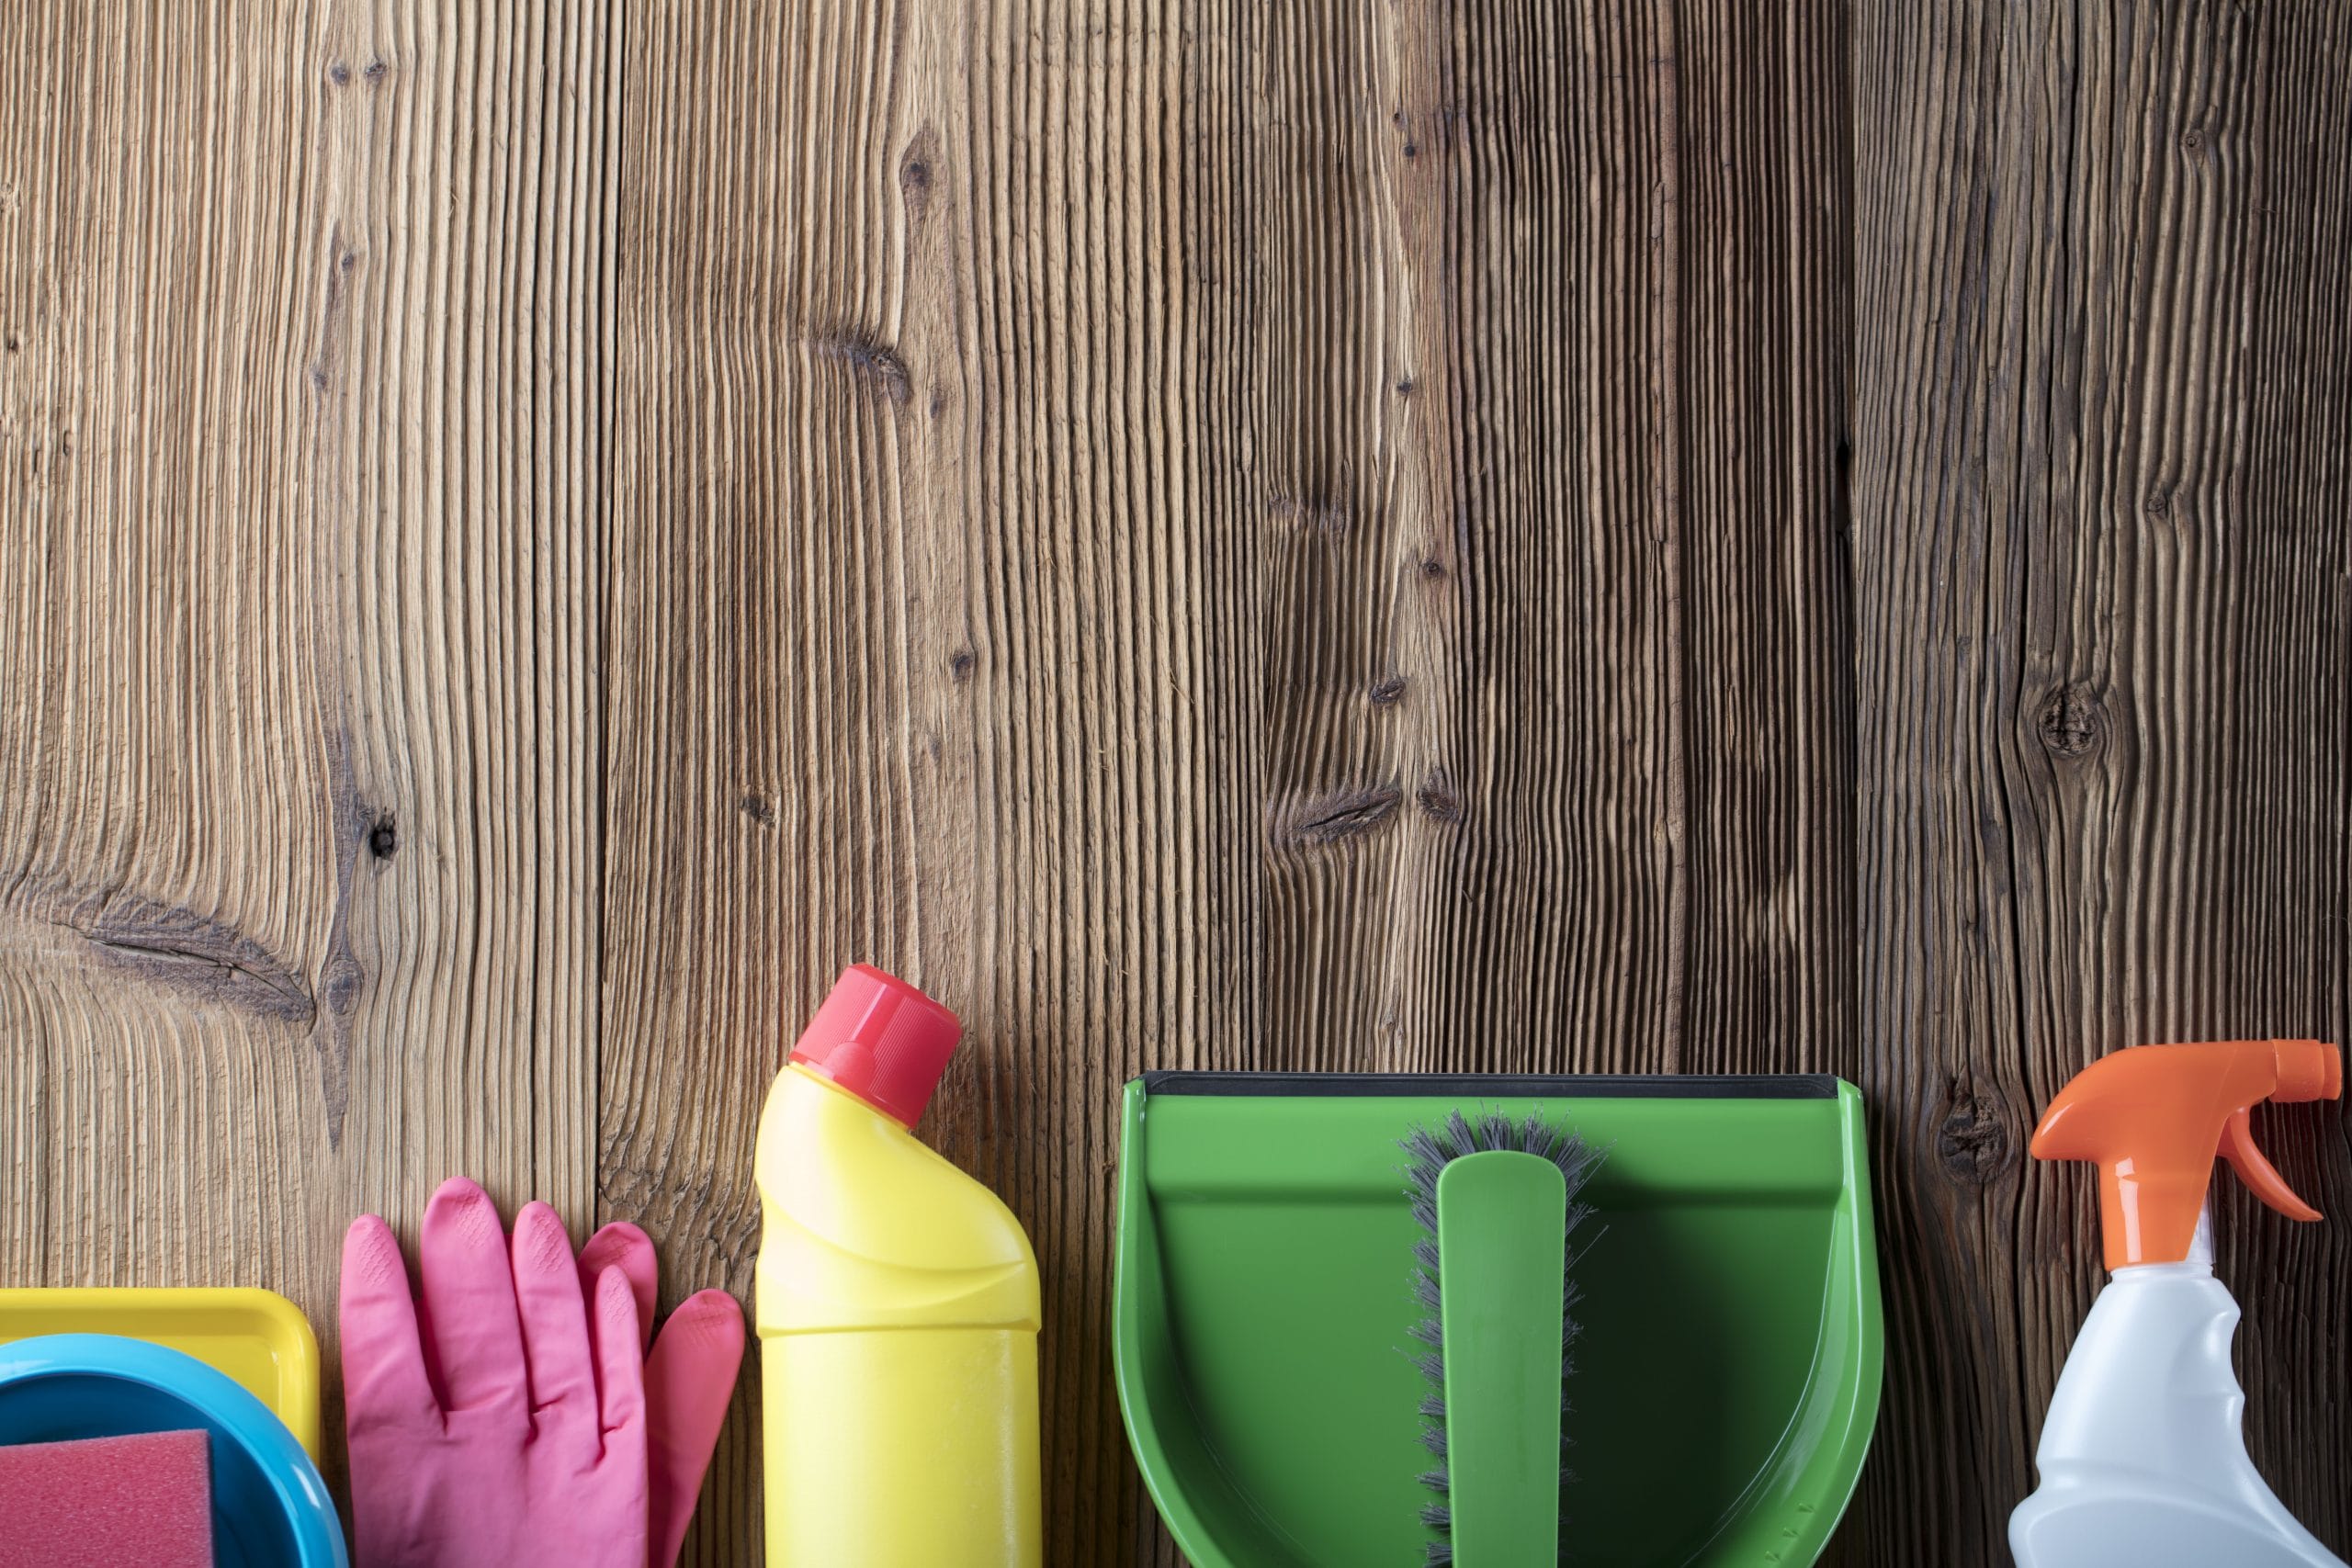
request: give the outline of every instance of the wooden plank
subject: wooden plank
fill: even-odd
[[[1856,534],[1864,1072],[1875,1105],[1891,1347],[1885,1419],[1849,1536],[1860,1561],[1981,1562],[2003,1557],[2007,1512],[2031,1487],[2031,1438],[2098,1277],[2091,1179],[2023,1159],[2036,1111],[2087,1059],[2143,1040],[2346,1033],[2347,679],[2352,679],[2346,461],[2352,405],[2338,323],[2348,288],[2352,27],[2340,6],[1864,6],[1856,19]],[[2346,1424],[2322,1405],[2352,1371],[2340,1325],[2352,1245],[2342,1224],[2301,1230],[2266,1213],[2224,1176],[2215,1186],[2222,1273],[2241,1297],[2250,1447],[2286,1505],[2336,1551],[2352,1542]],[[2297,1107],[2259,1127],[2291,1185],[2340,1216],[2352,1179],[2340,1111]]]
[[[1219,718],[1213,623],[1196,610],[1208,540],[1182,525],[1202,463],[1187,378],[1198,363],[1176,192],[1183,173],[1175,26],[1088,8],[829,5],[631,13],[623,165],[621,405],[612,586],[604,1188],[607,1213],[640,1216],[695,1280],[750,1291],[758,1223],[751,1165],[757,1110],[792,1035],[845,960],[869,957],[951,999],[969,1031],[924,1134],[1009,1198],[1036,1236],[1046,1273],[1051,1561],[1118,1560],[1142,1529],[1099,1325],[1106,1316],[1115,1088],[1154,1041],[1203,1037],[1205,998],[1237,989],[1215,969],[1209,824],[1253,832],[1256,815],[1236,790],[1213,788],[1206,732]],[[749,1369],[689,1560],[728,1563],[758,1529],[757,1382]]]
[[[1847,627],[1838,446],[1844,360],[1843,186],[1813,173],[1843,144],[1843,37],[1817,16],[1760,22],[1734,4],[1618,16],[1609,9],[997,4],[970,11],[910,3],[631,12],[622,152],[620,405],[611,602],[603,1192],[671,1244],[678,1282],[752,1284],[753,1122],[792,1032],[844,959],[870,956],[951,998],[972,1030],[925,1134],[1009,1197],[1045,1261],[1050,1562],[1174,1561],[1125,1458],[1105,1345],[1116,1087],[1144,1066],[1820,1068],[1854,1060]],[[755,1381],[748,1377],[694,1551],[712,1563],[756,1528]]]
[[[1761,25],[1737,6],[1551,14],[1338,6],[1329,14],[1253,9],[1250,208],[1227,242],[1249,274],[1231,333],[1255,374],[1229,394],[1249,419],[1236,511],[1266,513],[1264,786],[1274,804],[1263,915],[1270,993],[1259,1049],[1296,1066],[1630,1068],[1831,1066],[1849,1045],[1843,587],[1835,467],[1843,361],[1840,198],[1803,174],[1841,141],[1838,36],[1808,17]]]
[[[609,68],[593,6],[253,8],[68,4],[0,7],[0,1283],[268,1285],[305,1309],[334,1359],[335,1265],[343,1225],[362,1208],[411,1223],[440,1177],[468,1171],[512,1201],[537,1194],[584,1214],[592,1188],[598,733],[595,648],[605,389],[596,368],[609,255],[603,187]]]

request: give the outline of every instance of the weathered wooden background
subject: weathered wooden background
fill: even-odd
[[[15,0],[0,19],[0,1283],[265,1283],[301,1303],[332,1346],[337,1239],[362,1208],[408,1225],[447,1173],[653,1231],[678,1292],[752,1283],[753,1117],[791,1031],[849,957],[894,965],[958,1006],[973,1030],[928,1132],[1028,1221],[1050,1279],[1045,1384],[1054,1563],[1170,1562],[1120,1436],[1106,1338],[1115,1086],[1146,1066],[1830,1069],[1861,1083],[1873,1107],[1890,1336],[1884,1419],[1842,1544],[1858,1564],[1995,1562],[2061,1356],[2097,1282],[2086,1179],[2023,1161],[2035,1108],[2085,1059],[2140,1039],[2352,1031],[2352,14],[2337,5],[1510,0],[516,0],[469,6]],[[2291,1228],[2222,1183],[2224,1268],[2242,1295],[2250,1446],[2289,1506],[2337,1551],[2352,1548],[2352,1146],[2335,1107],[2261,1124],[2283,1172],[2338,1223]],[[718,1460],[691,1561],[753,1561],[757,1438],[740,1417]]]

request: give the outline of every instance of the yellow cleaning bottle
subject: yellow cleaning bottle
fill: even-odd
[[[772,1568],[1035,1568],[1043,1560],[1036,1348],[1042,1297],[1033,1250],[1017,1219],[991,1191],[922,1145],[911,1134],[961,1033],[955,1015],[913,987],[863,964],[845,970],[793,1050],[763,1108],[754,1169],[764,1217],[755,1297],[763,1386],[766,1563]]]

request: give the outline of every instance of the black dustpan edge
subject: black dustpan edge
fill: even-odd
[[[1153,1070],[1139,1078],[1148,1095],[1294,1097],[1417,1097],[1826,1100],[1837,1098],[1839,1079],[1827,1074],[1664,1075],[1496,1075],[1430,1073],[1331,1073]]]

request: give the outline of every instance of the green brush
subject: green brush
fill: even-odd
[[[1423,1506],[1421,1517],[1442,1537],[1427,1545],[1427,1563],[1462,1568],[1514,1568],[1561,1561],[1566,1465],[1564,1423],[1576,1290],[1567,1274],[1566,1237],[1590,1213],[1574,1199],[1599,1159],[1578,1137],[1531,1113],[1521,1120],[1489,1113],[1474,1120],[1456,1111],[1435,1131],[1417,1126],[1403,1142],[1413,1215],[1425,1234],[1415,1245],[1414,1293],[1427,1315],[1411,1331],[1427,1348],[1416,1360],[1436,1390],[1422,1401],[1423,1442],[1439,1462],[1419,1479],[1444,1499]]]

